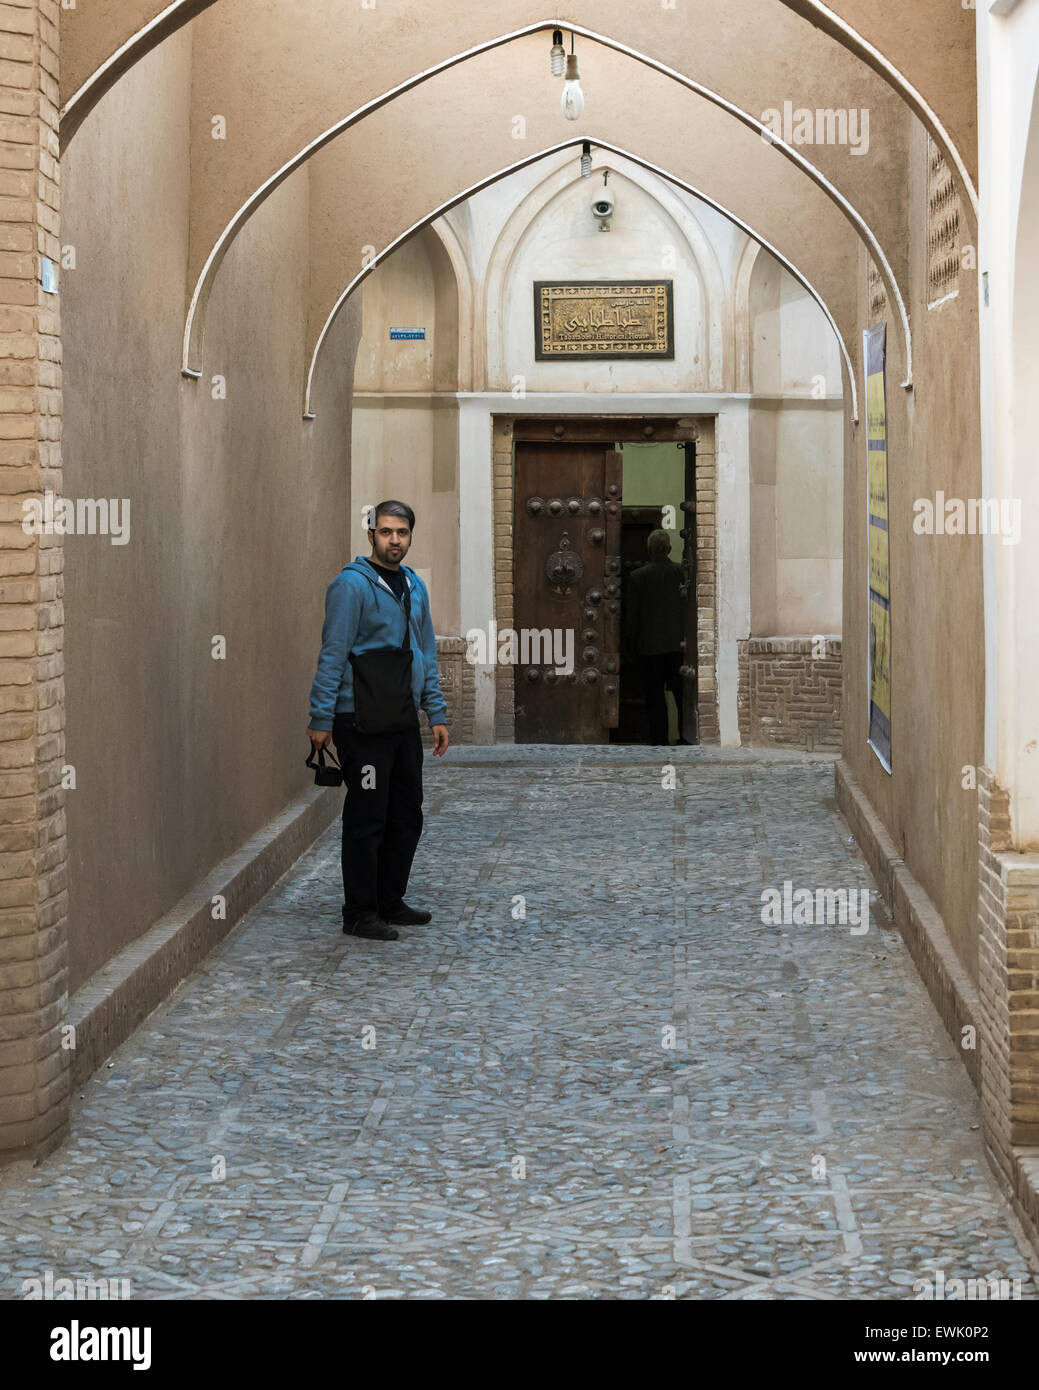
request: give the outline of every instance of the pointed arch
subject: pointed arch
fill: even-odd
[[[733,309],[737,390],[752,390],[752,329],[749,304],[753,275],[762,247],[760,242],[751,237],[744,247],[738,263],[734,286]]]
[[[608,150],[684,190],[714,209],[756,241],[793,275],[818,304],[837,339],[847,372],[854,424],[859,420],[858,394],[853,363],[845,340],[825,300],[796,265],[746,223],[706,193],[640,156],[613,144],[584,135],[579,135],[523,158],[470,186],[433,210],[398,236],[371,260],[350,282],[339,297],[321,329],[308,368],[304,405],[304,418],[314,418],[313,386],[317,361],[332,324],[350,295],[378,265],[424,226],[483,189],[549,155],[581,144],[588,138],[595,148]]]
[[[202,376],[200,367],[205,311],[215,276],[232,240],[254,211],[280,184],[323,147],[382,106],[457,64],[558,23],[551,21],[525,26],[474,46],[416,74],[352,111],[313,139],[255,189],[229,221],[208,254],[191,295],[183,339],[182,374],[195,378]],[[883,278],[902,328],[906,371],[903,388],[912,388],[912,335],[906,303],[892,267],[879,240],[860,212],[811,161],[776,135],[763,122],[709,88],[628,45],[580,25],[572,25],[573,32],[635,60],[713,104],[759,136],[810,179],[831,199],[868,247]],[[444,206],[451,206],[459,200],[455,198]]]
[[[457,229],[450,218],[446,216],[430,223],[431,230],[439,240],[444,254],[453,271],[457,297],[457,355],[458,369],[457,390],[473,390],[476,378],[474,372],[475,335],[474,331],[476,294],[470,263]]]
[[[932,103],[889,56],[822,0],[777,0],[781,4],[847,50],[884,80],[921,120],[941,148],[955,173],[976,217],[978,210],[977,189],[962,153]],[[216,4],[218,0],[172,0],[149,20],[130,32],[61,105],[61,141],[65,145],[100,99],[126,71],[184,25]],[[584,31],[573,21],[554,16],[527,26],[526,33],[560,27],[577,32]],[[69,11],[62,13],[63,25],[74,22]],[[84,17],[76,17],[75,23],[84,24]]]
[[[710,389],[723,389],[726,364],[732,360],[732,347],[722,313],[727,296],[722,271],[712,244],[692,211],[674,195],[669,184],[652,186],[640,164],[636,169],[619,169],[614,172],[634,183],[659,204],[674,223],[685,240],[703,279],[708,311],[707,337]],[[536,216],[565,189],[573,184],[572,169],[562,166],[548,172],[523,198],[507,219],[492,250],[484,283],[480,319],[483,324],[503,323],[503,300],[510,267],[525,234]],[[503,337],[500,330],[493,338],[489,335],[484,357],[489,378],[503,380],[505,370]],[[715,367],[721,380],[715,380]]]
[[[174,0],[128,38],[108,56],[61,106],[59,114],[59,137],[62,148],[69,142],[82,123],[101,99],[127,71],[156,47],[213,4],[216,0]]]

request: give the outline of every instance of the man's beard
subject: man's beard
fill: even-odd
[[[375,551],[377,560],[388,565],[392,565],[401,563],[406,553],[406,547],[400,546],[394,551],[391,545],[389,544],[381,548],[376,544]]]

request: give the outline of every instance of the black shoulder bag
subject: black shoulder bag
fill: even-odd
[[[410,643],[410,592],[406,587],[404,596],[405,626],[404,640],[399,648],[382,648],[349,655],[353,671],[353,684],[356,727],[361,734],[399,733],[418,727],[419,722],[412,691],[412,671],[413,653]]]

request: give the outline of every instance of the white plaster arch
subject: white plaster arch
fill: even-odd
[[[915,86],[887,57],[833,10],[819,0],[802,0],[804,10],[810,9],[822,22],[819,26],[884,77],[890,86],[899,93],[918,117],[951,162],[968,198],[975,220],[979,213],[978,189],[956,144],[934,109]],[[791,4],[791,8],[800,11],[801,6]]]
[[[132,35],[103,62],[91,74],[59,109],[59,137],[63,145],[69,140],[95,105],[120,77],[157,46],[212,4],[216,0],[174,0]]]
[[[215,276],[233,238],[264,199],[311,156],[371,112],[432,77],[468,59],[544,29],[560,26],[561,20],[539,21],[469,48],[417,74],[361,106],[322,132],[260,185],[232,217],[210,251],[196,282],[188,309],[183,341],[182,374],[201,379],[201,356],[204,313]],[[894,271],[875,233],[857,209],[811,161],[779,137],[759,119],[693,79],[623,43],[584,26],[567,23],[562,27],[640,62],[703,97],[752,130],[815,182],[848,218],[873,255],[898,314],[903,333],[906,370],[903,389],[912,388],[912,334],[907,307]],[[457,197],[444,206],[453,206]]]
[[[751,322],[749,305],[750,293],[754,270],[762,248],[761,243],[751,237],[745,245],[738,262],[733,291],[733,331],[735,346],[736,370],[736,390],[750,392],[752,388],[752,377]]]
[[[458,306],[457,391],[469,391],[474,389],[474,318],[475,290],[470,260],[457,229],[449,216],[444,216],[428,225],[440,241],[454,272]]]
[[[571,163],[551,171],[527,192],[507,219],[493,247],[483,285],[479,317],[486,334],[485,362],[488,382],[505,380],[504,302],[511,269],[526,236],[536,219],[575,181]],[[701,281],[708,312],[706,337],[708,360],[709,390],[724,390],[726,367],[732,362],[731,343],[726,341],[725,324],[726,287],[715,249],[692,211],[662,181],[646,174],[641,165],[629,169],[613,167],[611,172],[637,185],[645,194],[659,204],[684,239],[695,262]]]
[[[330,312],[316,342],[308,370],[305,393],[304,418],[315,418],[313,407],[313,385],[318,357],[334,321],[349,296],[379,263],[430,221],[443,215],[451,208],[493,183],[555,152],[580,145],[589,140],[593,147],[611,152],[682,188],[729,220],[756,241],[793,275],[818,304],[837,339],[847,373],[854,424],[859,422],[858,394],[853,363],[846,342],[825,300],[796,265],[746,223],[705,192],[625,149],[587,135],[580,135],[520,159],[464,190],[423,217],[385,247],[349,282]]]
[[[957,146],[932,106],[896,65],[839,15],[820,0],[779,0],[788,8],[813,20],[816,26],[879,73],[919,117],[948,157],[961,181],[976,218],[979,210],[978,192]],[[132,35],[91,74],[60,108],[61,140],[71,137],[93,107],[116,80],[154,47],[218,0],[173,0],[161,12]],[[559,28],[589,36],[591,32],[570,21],[555,18],[530,24],[516,34]]]

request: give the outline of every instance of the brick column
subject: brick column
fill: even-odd
[[[513,563],[514,559],[513,432],[512,421],[495,416],[493,440],[494,534],[494,615],[501,630],[514,627]],[[496,690],[495,721],[495,743],[515,743],[515,668],[511,665],[500,665],[495,668]]]
[[[61,1141],[67,1127],[70,1055],[61,1031],[67,1008],[65,797],[60,785],[64,753],[62,537],[25,532],[23,501],[61,492],[61,352],[58,298],[41,287],[42,257],[59,266],[58,65],[59,0],[8,0],[0,5],[0,526],[4,542],[0,550],[0,1160],[40,1157]]]
[[[1015,1148],[1039,1146],[1039,856],[1012,851],[1009,798],[986,767],[979,769],[979,989],[981,1000],[981,1097],[986,1139],[1002,1170],[1012,1175]]]
[[[717,471],[716,446],[712,443],[710,452],[697,452],[696,463],[696,592],[698,645],[697,664],[698,717],[700,741],[706,745],[718,745],[720,741],[717,688]]]

